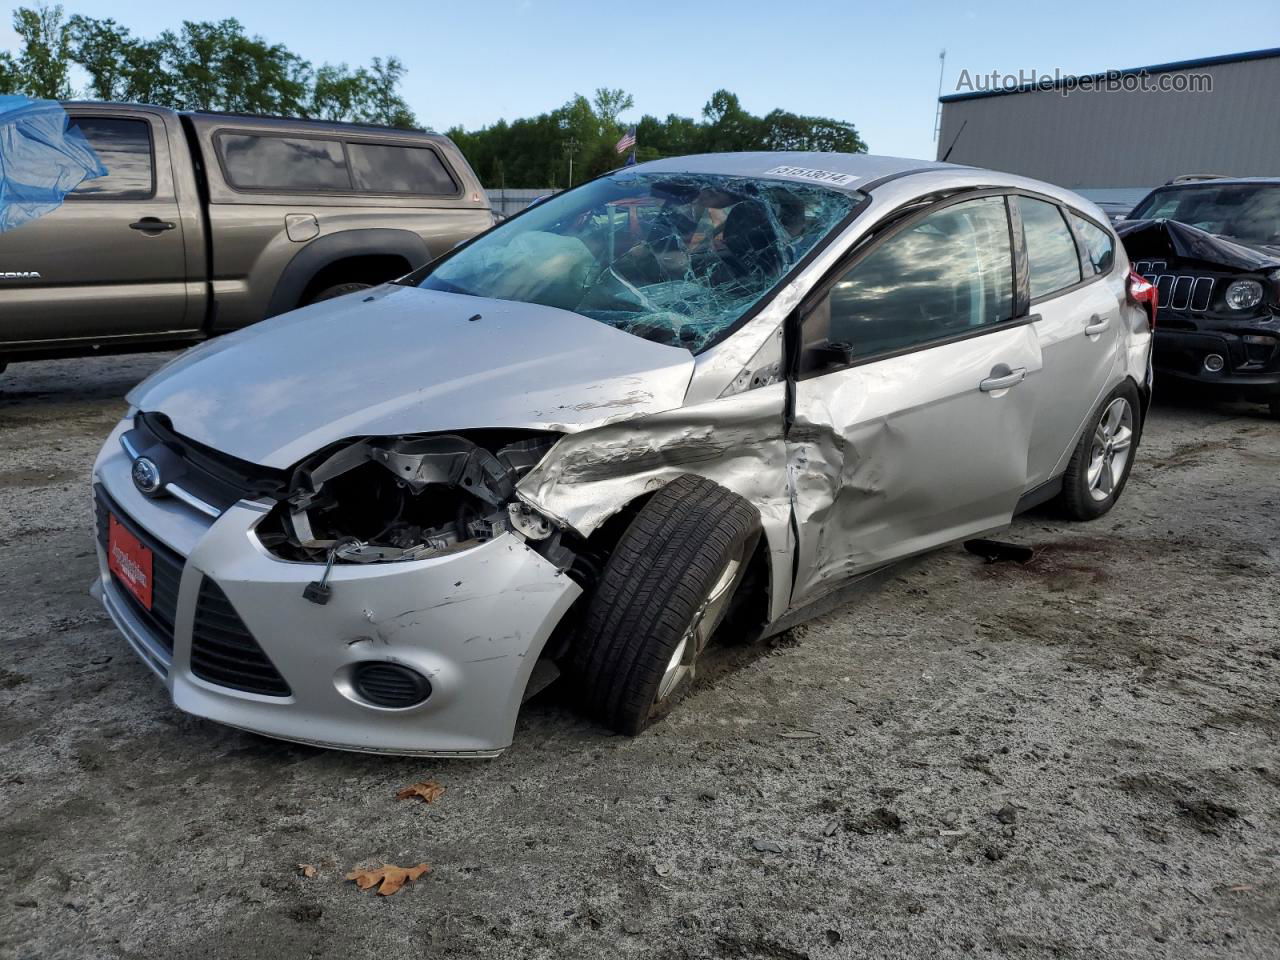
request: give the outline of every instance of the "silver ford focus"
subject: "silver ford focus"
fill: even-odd
[[[1106,216],[1085,199],[1050,185],[986,170],[873,156],[771,153],[685,157],[625,168],[545,201],[395,283],[300,309],[190,350],[139,386],[94,466],[101,602],[181,710],[274,737],[345,749],[426,755],[494,756],[510,744],[522,700],[560,674],[588,712],[613,729],[634,735],[663,714],[693,679],[701,651],[718,635],[742,640],[785,629],[870,574],[902,558],[1002,528],[1019,512],[1051,500],[1078,521],[1100,517],[1119,499],[1136,452],[1150,393],[1154,290],[1134,274]]]

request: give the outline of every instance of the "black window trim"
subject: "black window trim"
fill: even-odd
[[[959,191],[923,205],[915,200],[888,214],[878,227],[858,242],[811,288],[793,314],[794,322],[788,324],[796,345],[787,351],[791,361],[791,378],[797,381],[813,379],[853,368],[1031,324],[1042,318],[1037,313],[1018,314],[1018,252],[1016,239],[1012,234],[1012,207],[1008,197],[1014,192],[1009,188],[995,187]],[[803,353],[801,333],[805,320],[829,295],[836,282],[879,246],[936,212],[959,203],[997,196],[1002,199],[1010,236],[1010,255],[1013,278],[1013,305],[1015,313],[1010,319],[910,345],[854,358],[848,364],[830,365],[807,371],[800,370]]]
[[[134,115],[68,111],[69,122],[76,125],[82,119],[139,121],[144,124],[147,130],[150,165],[150,191],[144,196],[106,196],[87,194],[76,194],[73,189],[65,195],[64,200],[78,202],[86,201],[120,203],[140,203],[155,200],[157,193],[157,163],[155,142],[156,138],[155,127],[150,117]]]
[[[461,179],[442,152],[430,141],[410,141],[388,138],[352,136],[344,132],[334,135],[306,132],[260,130],[249,127],[228,127],[216,128],[211,134],[215,155],[223,182],[233,192],[246,195],[313,196],[376,198],[422,198],[440,200],[457,200],[465,197],[465,189]],[[349,185],[347,189],[324,188],[252,187],[237,185],[231,177],[225,163],[222,138],[231,135],[310,140],[337,143],[341,148]],[[347,147],[349,143],[431,150],[455,185],[455,193],[377,192],[356,190]]]

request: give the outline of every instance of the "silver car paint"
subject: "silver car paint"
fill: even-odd
[[[695,363],[688,351],[641,340],[582,316],[540,305],[496,301],[388,284],[374,293],[328,300],[260,323],[190,352],[131,391],[128,401],[142,409],[167,411],[179,434],[250,462],[283,468],[337,440],[365,435],[383,436],[480,427],[511,427],[566,432],[681,405]]]
[[[1067,191],[1018,177],[944,165],[837,155],[743,155],[661,161],[647,168],[760,175],[780,163],[853,173],[863,181],[912,169],[926,170],[877,186],[862,214],[732,337],[698,357],[626,336],[607,369],[574,370],[573,342],[582,334],[599,350],[606,342],[587,330],[615,332],[590,320],[580,327],[544,309],[509,303],[511,343],[472,335],[451,312],[445,329],[452,350],[472,349],[503,371],[491,378],[464,356],[456,388],[430,362],[407,365],[389,379],[376,364],[395,363],[395,351],[417,346],[381,336],[382,310],[399,338],[409,333],[423,290],[382,291],[361,325],[342,300],[283,320],[255,343],[279,366],[307,374],[290,381],[314,404],[358,413],[337,417],[287,401],[289,416],[263,417],[273,406],[259,391],[274,376],[270,369],[243,370],[253,353],[215,344],[170,367],[129,396],[136,406],[170,413],[179,432],[245,458],[280,466],[344,436],[502,425],[560,430],[566,434],[516,489],[521,500],[585,536],[636,498],[686,471],[708,477],[743,495],[760,509],[771,560],[770,611],[774,620],[858,571],[1008,522],[1019,497],[1034,486],[1055,443],[1036,464],[1028,460],[1033,430],[1044,424],[1060,439],[1054,462],[1060,471],[1090,409],[1047,415],[1040,373],[1056,338],[1032,323],[797,383],[796,418],[789,441],[783,437],[786,385],[780,382],[782,323],[812,285],[888,213],[920,197],[964,187],[1024,188],[1059,199],[1105,223],[1100,210]],[[235,507],[194,539],[169,516],[183,507],[134,497],[110,439],[95,474],[133,517],[219,580],[232,579],[232,599],[273,611],[253,615],[266,629],[288,631],[295,625],[282,583],[296,589],[315,574],[310,564],[289,565],[247,547],[255,511]],[[573,592],[567,578],[547,579],[539,556],[527,551],[497,602],[474,607],[470,627],[487,642],[515,635],[500,660],[532,665]],[[180,707],[287,738],[367,750],[388,726],[329,724],[283,710],[271,715],[249,695],[213,691],[181,670],[181,642],[168,680]],[[1111,279],[1082,287],[1111,297],[1119,312],[1113,363],[1101,363],[1087,392],[1093,400],[1128,377],[1146,383],[1151,339],[1140,311],[1124,305],[1123,251]],[[507,700],[482,704],[502,719],[486,741],[460,741],[427,710],[396,739],[396,752],[497,751],[510,743],[522,670],[485,690],[507,689]],[[338,622],[347,630],[386,621],[349,592],[341,590],[315,622]],[[1028,381],[997,394],[979,392],[976,384],[1000,363],[1028,368]],[[332,628],[316,642],[327,666],[314,674],[304,664],[311,649],[292,649],[281,671],[319,677],[334,665]],[[294,342],[287,327],[321,315],[335,334],[323,344]],[[457,635],[409,638],[406,657],[460,648]],[[240,417],[269,420],[251,441],[218,423],[226,404]],[[419,562],[360,568],[368,578],[394,580]],[[440,570],[466,563],[490,546],[439,558]],[[184,411],[207,391],[218,398],[202,417]],[[485,317],[496,312],[492,302],[466,300]],[[226,350],[241,359],[199,369]],[[203,541],[217,530],[220,549],[204,552]],[[529,310],[548,323],[532,337]],[[339,392],[325,389],[325,372],[339,377]],[[376,347],[361,344],[367,330],[380,339]],[[339,374],[347,363],[359,368],[359,377]],[[413,601],[429,608],[449,595]],[[344,322],[354,331],[345,342],[337,334]],[[547,349],[563,363],[539,363]],[[297,575],[285,578],[276,568],[293,566]],[[423,370],[436,387],[418,387]]]

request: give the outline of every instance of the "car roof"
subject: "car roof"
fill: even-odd
[[[831,152],[746,152],[703,154],[668,158],[643,163],[625,169],[638,172],[708,174],[767,178],[771,176],[791,180],[773,173],[777,168],[787,166],[809,171],[847,175],[857,179],[846,183],[823,183],[836,189],[855,190],[874,181],[909,173],[972,169],[953,164],[899,157]]]
[[[1215,186],[1245,184],[1280,184],[1280,177],[1267,177],[1263,176],[1247,177],[1229,177],[1216,176],[1208,178],[1173,182],[1154,188],[1155,190],[1174,189],[1201,186]]]

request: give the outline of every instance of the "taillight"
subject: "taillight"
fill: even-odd
[[[1158,295],[1156,286],[1134,271],[1130,271],[1127,281],[1127,296],[1130,303],[1144,307],[1147,313],[1150,330],[1155,330],[1158,304]]]

